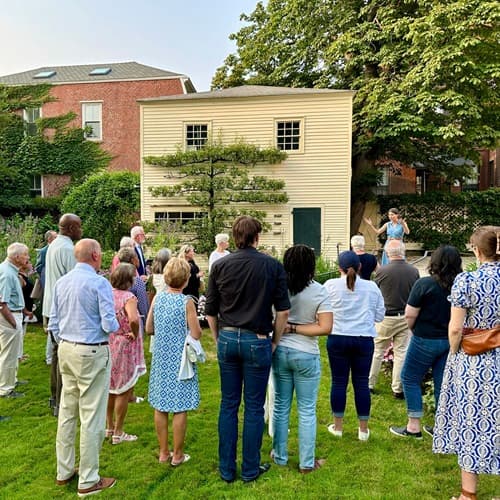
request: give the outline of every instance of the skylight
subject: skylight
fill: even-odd
[[[93,76],[100,75],[105,75],[111,72],[111,68],[107,67],[103,67],[99,68],[95,68],[88,74]]]
[[[49,78],[55,75],[56,73],[56,71],[52,70],[48,70],[46,71],[42,71],[36,74],[33,78],[41,79],[44,78]]]

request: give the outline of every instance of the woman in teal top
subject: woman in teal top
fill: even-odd
[[[403,240],[404,234],[409,234],[410,231],[405,221],[401,216],[398,209],[394,208],[390,208],[388,212],[389,221],[384,224],[383,226],[378,229],[374,227],[370,218],[364,218],[364,220],[373,231],[378,235],[382,234],[383,232],[387,233],[387,242],[394,239]],[[384,265],[389,263],[389,261],[384,247],[381,264]]]

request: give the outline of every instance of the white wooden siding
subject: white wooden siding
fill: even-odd
[[[322,207],[322,252],[327,258],[335,259],[337,242],[341,244],[341,250],[347,250],[349,239],[351,162],[351,145],[352,93],[333,92],[332,93],[289,95],[263,97],[187,100],[172,100],[141,103],[141,157],[174,153],[178,147],[184,148],[185,123],[209,123],[213,139],[221,138],[224,143],[231,143],[238,139],[263,147],[275,147],[275,121],[301,118],[303,122],[304,152],[288,152],[288,158],[279,165],[259,165],[254,170],[255,174],[284,179],[289,200],[286,205],[262,207],[267,213],[267,222],[275,222],[274,214],[281,214],[280,225],[273,226],[273,230],[263,235],[261,239],[265,246],[280,253],[294,242],[291,211],[296,207]],[[166,211],[170,207],[187,205],[180,199],[168,200],[152,197],[148,188],[168,183],[165,169],[142,164],[141,214],[142,220],[154,220],[154,211]]]

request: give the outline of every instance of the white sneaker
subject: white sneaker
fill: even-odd
[[[335,424],[331,424],[327,426],[329,432],[333,435],[337,437],[342,437],[343,431],[339,431],[335,429]]]
[[[369,439],[370,435],[370,431],[368,428],[366,432],[365,432],[358,428],[358,439],[361,441],[366,441]]]

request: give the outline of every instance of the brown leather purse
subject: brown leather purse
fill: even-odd
[[[471,355],[477,355],[498,347],[500,347],[500,324],[490,329],[483,329],[463,328],[463,334],[461,346],[465,353]]]

